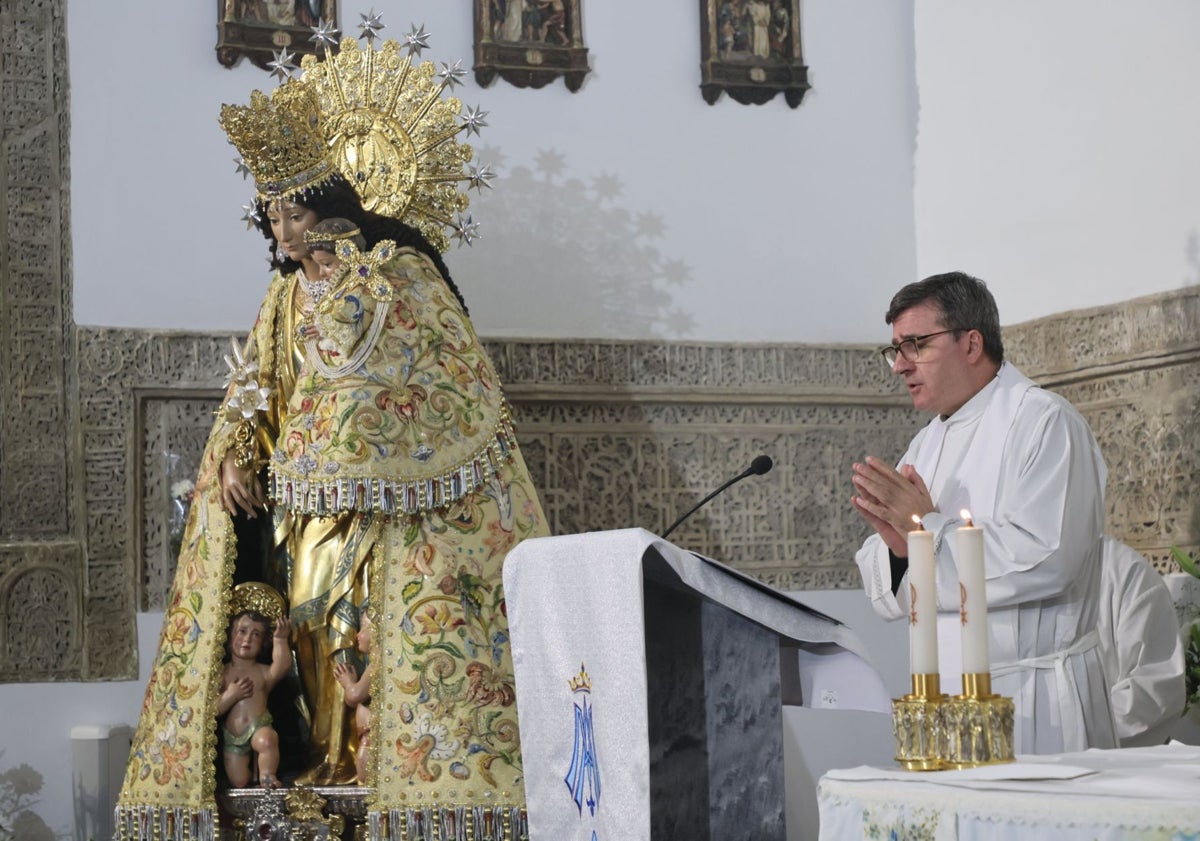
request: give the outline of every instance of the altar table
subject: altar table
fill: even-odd
[[[1115,841],[1120,838],[1141,841],[1184,841],[1200,838],[1200,747],[1175,743],[1162,746],[1113,750],[1092,750],[1069,754],[1020,756],[1015,763],[955,771],[917,772],[863,766],[827,772],[818,787],[821,841],[852,839],[885,839],[933,841],[1016,839],[1023,841]]]

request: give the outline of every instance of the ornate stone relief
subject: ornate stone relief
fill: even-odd
[[[3,258],[0,262],[0,338],[6,354],[0,388],[0,681],[128,679],[136,676],[135,610],[161,609],[174,569],[169,527],[172,482],[192,478],[220,393],[227,336],[73,327],[68,217],[66,80],[63,0],[15,0],[0,9],[0,45],[3,57]],[[870,347],[566,341],[490,342],[515,411],[522,447],[555,533],[638,526],[657,532],[762,452],[775,459],[774,471],[746,480],[699,512],[671,536],[675,543],[726,562],[782,589],[858,587],[852,556],[867,529],[849,509],[849,464],[869,452],[895,459],[922,422]],[[1165,572],[1169,545],[1200,550],[1200,451],[1200,289],[1191,287],[1120,304],[1032,321],[1005,330],[1009,355],[1025,372],[1078,405],[1095,429],[1109,465],[1109,530],[1150,556]]]
[[[0,368],[0,554],[0,680],[77,679],[91,674],[86,624],[96,618],[109,618],[108,608],[86,591],[83,534],[76,497],[80,467],[74,358],[61,350],[73,344],[70,242],[66,38],[63,0],[6,0],[0,10],[0,139],[3,157],[0,171],[0,338],[4,361]]]
[[[1146,555],[1161,572],[1177,571],[1168,551],[1175,544],[1195,555],[1200,548],[1200,499],[1195,492],[1200,475],[1200,365],[1200,288],[1191,287],[1133,300],[1114,306],[1075,311],[1024,323],[1006,331],[1006,343],[1016,364],[1044,385],[1067,397],[1087,418],[1103,450],[1108,467],[1107,498],[1107,529]]]

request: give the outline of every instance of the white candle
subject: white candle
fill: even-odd
[[[937,614],[933,534],[921,527],[919,516],[913,516],[917,528],[907,533],[908,560],[908,577],[910,596],[910,669],[913,674],[935,674],[939,673],[937,637]]]
[[[962,636],[962,671],[967,674],[990,673],[987,608],[983,531],[972,523],[970,513],[965,510],[960,513],[966,523],[955,531],[955,559],[960,585]]]

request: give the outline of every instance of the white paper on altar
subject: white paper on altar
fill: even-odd
[[[688,553],[642,529],[624,530],[526,540],[509,553],[504,566],[504,587],[510,626],[531,838],[535,841],[593,841],[650,841],[650,767],[643,601],[643,576],[673,577],[702,597],[727,607],[790,640],[843,647],[856,659],[863,646],[849,628],[717,563]],[[597,775],[589,776],[578,752],[589,745],[588,734],[580,737],[576,721],[584,721],[591,714],[590,734]],[[573,691],[570,681],[579,675],[582,665],[589,677],[590,692]]]
[[[1174,743],[1146,748],[1091,750],[1067,754],[1018,756],[1016,763],[956,771],[910,772],[894,768],[854,768],[827,772],[819,784],[820,837],[823,841],[862,836],[867,822],[882,835],[914,825],[933,827],[932,837],[942,841],[981,837],[1019,841],[1115,841],[1134,837],[1191,838],[1200,824],[1200,803],[1194,794],[1200,786],[1200,748]]]
[[[1047,792],[1045,782],[1072,780],[1070,792],[1104,797],[1133,797],[1145,799],[1193,799],[1200,788],[1200,748],[1172,742],[1172,745],[1116,750],[1093,749],[1074,753],[1051,755],[1019,755],[1016,762],[966,769],[916,773],[896,768],[872,768],[864,766],[831,771],[825,776],[832,780],[859,781],[867,780],[912,782],[917,779],[924,784],[981,790]]]

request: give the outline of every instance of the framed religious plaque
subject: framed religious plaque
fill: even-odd
[[[799,0],[700,0],[701,22],[701,92],[706,102],[713,105],[723,92],[742,104],[764,104],[782,92],[789,107],[797,108],[810,86],[801,53]]]
[[[311,40],[312,28],[323,22],[331,29],[337,28],[336,0],[217,0],[218,14],[218,41],[216,47],[218,60],[223,66],[232,67],[245,57],[258,67],[269,70],[274,53],[285,49],[295,56],[296,64],[303,54],[317,54],[319,44]]]
[[[540,88],[561,77],[569,90],[575,92],[579,90],[589,69],[587,51],[582,38],[580,0],[474,0],[475,79],[486,88],[497,76],[518,87]]]

